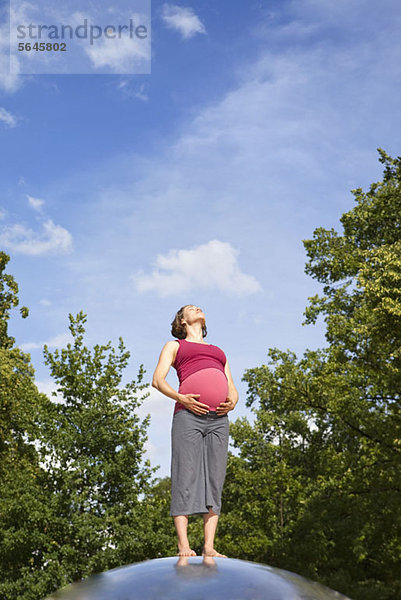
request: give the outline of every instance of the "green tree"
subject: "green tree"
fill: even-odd
[[[18,307],[18,286],[12,275],[5,272],[10,257],[0,251],[0,597],[9,600],[42,597],[46,589],[41,580],[42,555],[46,552],[48,544],[45,528],[48,516],[48,500],[46,494],[46,473],[41,467],[38,453],[35,446],[41,416],[48,403],[47,397],[39,393],[34,383],[34,371],[30,362],[30,357],[14,346],[14,340],[8,333],[8,322],[12,309]],[[24,306],[20,312],[24,318],[28,315],[28,311]]]
[[[146,495],[145,501],[149,517],[152,523],[152,530],[157,543],[148,553],[148,558],[159,558],[165,556],[174,556],[177,552],[177,546],[175,529],[172,517],[170,515],[171,483],[170,477],[156,478]]]
[[[320,315],[325,319],[327,347],[316,351],[307,350],[300,360],[293,353],[269,350],[269,364],[246,371],[244,379],[248,384],[248,405],[255,408],[255,422],[252,426],[246,421],[237,421],[232,428],[233,441],[239,450],[239,457],[232,457],[226,487],[226,504],[231,510],[221,521],[220,531],[225,544],[236,552],[231,528],[237,526],[248,534],[240,541],[241,553],[268,562],[317,578],[357,599],[388,600],[401,596],[400,565],[401,555],[401,421],[400,417],[401,353],[401,158],[393,159],[380,149],[380,160],[384,165],[383,181],[373,184],[367,192],[360,189],[353,191],[357,205],[341,217],[343,233],[317,228],[312,239],[304,242],[308,257],[306,272],[323,284],[323,294],[312,297],[306,312],[306,323],[314,323]]]
[[[57,385],[56,397],[48,420],[42,432],[42,453],[51,481],[52,513],[57,516],[48,527],[54,546],[54,553],[47,558],[48,563],[57,565],[56,570],[62,571],[65,582],[71,582],[94,573],[127,563],[148,558],[157,551],[158,546],[144,498],[150,487],[153,471],[148,460],[144,460],[144,447],[149,416],[141,422],[136,412],[139,405],[148,394],[144,393],[143,368],[139,367],[138,379],[122,385],[123,371],[128,366],[129,354],[121,338],[117,350],[111,344],[97,345],[91,350],[84,345],[86,316],[81,312],[75,318],[70,315],[70,331],[74,341],[65,348],[51,352],[46,346],[44,350],[45,361]]]

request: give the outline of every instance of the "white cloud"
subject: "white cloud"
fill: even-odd
[[[162,18],[168,28],[178,31],[182,35],[183,39],[188,39],[199,33],[206,34],[206,30],[199,18],[194,12],[192,8],[179,6],[166,3],[163,5]]]
[[[90,45],[85,42],[82,46],[83,50],[90,59],[92,64],[95,69],[110,69],[115,73],[133,73],[148,72],[150,66],[151,50],[150,39],[141,39],[134,35],[131,37],[129,33],[123,32],[115,37],[97,39],[95,44]],[[89,22],[97,20],[90,15],[80,12],[75,12],[70,18],[72,23],[76,25],[82,24],[86,18]],[[139,23],[146,23],[146,16],[135,13],[130,15],[130,18]]]
[[[162,297],[198,289],[220,290],[230,294],[239,295],[249,295],[261,290],[261,286],[255,278],[242,272],[237,262],[238,251],[228,243],[217,240],[213,240],[190,250],[171,250],[165,255],[158,255],[156,259],[156,267],[150,276],[140,273],[133,277],[139,292],[154,291]]]
[[[68,343],[72,343],[73,339],[71,335],[67,333],[63,333],[56,336],[46,341],[40,342],[30,342],[24,343],[20,345],[21,350],[25,352],[30,352],[31,350],[42,349],[46,345],[50,348],[58,348],[65,347]]]
[[[24,81],[19,72],[20,71],[18,59],[14,56],[10,56],[10,35],[9,28],[10,20],[8,8],[4,7],[4,2],[1,13],[0,36],[0,88],[9,93],[13,93],[19,89]],[[19,16],[23,14],[27,7],[31,6],[27,2],[21,4]],[[15,6],[11,7],[15,10]]]
[[[10,61],[9,52],[8,29],[4,26],[0,28],[0,88],[9,93],[13,93],[21,86],[23,81],[22,78],[18,73],[18,65],[12,56],[12,59],[14,65],[13,72],[10,72],[9,65]]]
[[[64,404],[65,402],[62,394],[58,392],[57,385],[55,381],[51,379],[45,379],[41,380],[34,381],[39,391],[47,396],[53,403],[58,404]]]
[[[32,196],[27,195],[28,200],[29,204],[33,209],[39,211],[39,213],[41,209],[44,204],[44,200],[32,197]]]
[[[3,56],[2,45],[0,41],[0,88],[9,93],[12,93],[16,91],[20,88],[22,84],[22,80],[21,76],[14,72],[10,73],[5,70],[9,68],[8,67],[9,58]],[[2,30],[0,27],[0,39],[2,35]],[[14,62],[13,56],[11,60]]]
[[[36,212],[40,213],[41,231],[36,231],[22,224],[6,225],[0,228],[0,244],[7,249],[17,253],[29,255],[40,255],[52,253],[67,253],[72,251],[72,236],[66,229],[61,226],[56,224],[49,218],[45,218],[42,211],[45,202],[44,200],[27,195],[28,203]]]
[[[17,118],[4,108],[0,107],[0,121],[4,123],[9,127],[15,127],[17,124]]]
[[[44,254],[63,253],[67,253],[72,251],[72,235],[62,226],[55,224],[50,218],[42,223],[42,231],[37,232],[21,224],[17,224],[9,226],[5,226],[0,229],[0,243],[4,248],[17,253],[35,256]]]
[[[146,87],[143,82],[140,86],[133,89],[130,86],[130,80],[123,80],[118,83],[117,88],[119,90],[127,97],[135,98],[145,102],[147,102],[149,99],[148,95],[146,91]]]
[[[52,302],[49,300],[45,298],[44,298],[40,300],[39,304],[43,306],[48,307],[52,305]]]
[[[127,36],[122,36],[121,39],[103,39],[102,42],[92,46],[84,46],[85,51],[91,60],[94,67],[99,69],[104,68],[111,68],[114,73],[131,73],[140,70],[140,65],[144,66],[150,59],[148,46],[144,44],[140,40],[132,38],[132,39]]]
[[[50,397],[52,393],[52,392],[56,392],[56,383],[51,379],[48,379],[44,380],[39,380],[35,381],[35,383],[40,392],[45,394]]]

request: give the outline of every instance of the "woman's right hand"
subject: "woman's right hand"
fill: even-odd
[[[196,399],[200,397],[200,394],[195,394],[190,393],[186,394],[179,394],[178,402],[180,402],[185,408],[198,415],[207,414],[209,411],[209,406],[200,402]]]

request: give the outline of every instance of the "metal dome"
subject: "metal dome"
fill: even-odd
[[[234,559],[193,557],[185,558],[170,557],[146,561],[115,569],[91,577],[81,582],[73,584],[51,595],[47,600],[215,600],[349,600],[343,595],[317,583],[290,572],[261,564]]]

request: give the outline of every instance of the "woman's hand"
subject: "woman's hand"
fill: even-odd
[[[179,402],[187,409],[194,413],[200,415],[209,413],[209,406],[200,402],[196,399],[200,397],[200,394],[195,394],[189,393],[187,394],[179,394],[178,402]]]
[[[216,413],[219,415],[223,415],[234,409],[236,404],[233,400],[228,397],[227,397],[225,401],[220,403],[220,404],[216,409]]]

